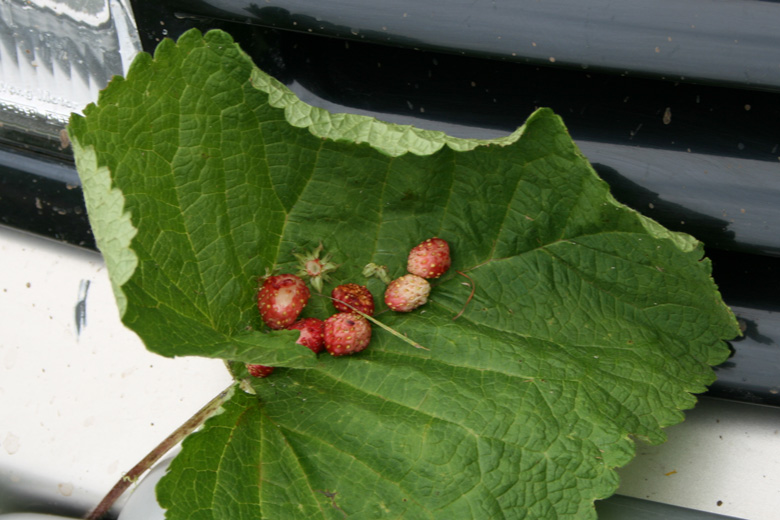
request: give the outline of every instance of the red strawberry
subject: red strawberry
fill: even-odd
[[[256,364],[246,364],[246,367],[250,374],[255,377],[262,378],[269,376],[273,372],[274,368],[272,367]]]
[[[430,285],[427,280],[419,276],[412,274],[407,274],[391,282],[388,286],[385,293],[384,298],[385,303],[391,310],[401,312],[409,312],[426,303],[431,289]]]
[[[301,331],[298,339],[296,343],[307,347],[315,353],[322,352],[324,341],[324,322],[318,318],[309,318],[304,318],[287,327],[288,330],[297,330]]]
[[[325,345],[326,349],[334,356],[340,356],[355,353],[361,351],[367,347],[371,338],[371,326],[367,319],[356,313],[350,312],[344,312],[333,315],[325,321],[324,333]]]
[[[451,264],[450,252],[448,243],[442,239],[433,237],[414,247],[410,252],[408,258],[407,270],[413,274],[425,278],[438,278],[448,270]]]
[[[354,312],[350,306],[367,315],[372,316],[374,312],[374,302],[372,294],[367,287],[352,283],[340,285],[333,289],[331,296],[334,300],[333,301],[334,306],[338,312]]]
[[[290,274],[284,274],[267,277],[258,293],[258,308],[265,323],[272,329],[283,329],[295,322],[298,316],[308,301],[310,292],[303,281],[297,276]]]

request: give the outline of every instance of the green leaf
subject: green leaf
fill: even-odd
[[[738,335],[736,321],[718,294],[700,244],[690,236],[672,232],[615,201],[551,110],[538,110],[512,135],[493,141],[466,140],[350,114],[333,114],[307,105],[255,66],[224,32],[190,32],[135,60],[126,80],[116,78],[82,117],[72,116],[70,132],[97,242],[107,260],[124,323],[141,337],[149,349],[167,356],[200,355],[283,367],[266,379],[252,381],[254,396],[237,390],[225,409],[189,439],[157,491],[169,519],[352,518],[595,518],[593,500],[611,495],[618,485],[614,469],[633,457],[633,436],[662,443],[664,427],[678,422],[714,377],[711,366],[728,356],[724,340]],[[314,354],[293,343],[296,332],[265,332],[255,306],[256,278],[269,269],[294,272],[297,254],[321,242],[341,265],[332,283],[365,282],[377,297],[378,319],[430,350],[417,349],[376,326],[369,349],[344,359]],[[434,284],[430,303],[411,314],[390,313],[381,303],[382,282],[360,276],[367,262],[388,266],[392,275],[404,274],[406,251],[431,235],[449,240],[453,254],[453,269]],[[326,296],[314,294],[305,313],[323,318],[333,311]]]

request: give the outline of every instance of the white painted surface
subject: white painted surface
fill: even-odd
[[[121,324],[103,261],[98,254],[63,245],[0,227],[0,430],[0,513],[13,511],[14,502],[32,503],[22,498],[30,493],[41,497],[41,501],[73,512],[93,507],[120,477],[179,425],[231,382],[222,361],[197,358],[168,359],[147,351],[136,335]],[[86,325],[77,337],[75,312],[81,280],[91,280],[86,301]]]

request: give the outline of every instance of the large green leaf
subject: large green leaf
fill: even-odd
[[[493,141],[466,140],[353,115],[334,114],[306,105],[254,66],[226,34],[189,32],[176,43],[164,40],[154,55],[137,57],[126,80],[114,79],[95,104],[71,120],[70,132],[97,242],[106,259],[124,322],[154,351],[167,356],[200,355],[286,367],[253,384],[255,396],[237,390],[223,411],[187,440],[157,494],[170,519],[351,518],[593,518],[593,500],[611,495],[618,484],[614,469],[633,457],[633,435],[655,443],[665,439],[661,428],[679,421],[714,377],[710,366],[727,357],[724,340],[738,334],[736,322],[718,294],[700,244],[688,235],[673,233],[616,202],[569,137],[559,117],[539,109],[512,135]],[[378,297],[379,319],[429,349],[417,349],[376,327],[370,349],[349,358],[330,358],[293,344],[296,333],[264,331],[255,307],[256,278],[269,269],[294,270],[294,255],[321,242],[341,265],[333,281],[367,283]],[[368,261],[389,266],[392,275],[404,274],[406,250],[430,235],[447,239],[453,248],[453,269],[435,285],[430,303],[410,315],[391,313],[381,303],[382,283],[359,274]],[[305,313],[325,318],[330,308],[325,296],[315,294]]]

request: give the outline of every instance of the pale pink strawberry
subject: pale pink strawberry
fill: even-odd
[[[361,351],[367,347],[371,338],[371,326],[367,319],[356,313],[350,312],[344,312],[333,315],[325,321],[324,335],[325,343],[325,347],[332,356],[339,356],[351,354]]]
[[[324,344],[324,322],[319,319],[310,317],[299,320],[286,328],[289,330],[300,330],[300,335],[296,343],[307,347],[315,353],[321,352]]]
[[[310,292],[303,281],[297,276],[290,274],[283,274],[269,277],[265,279],[261,288],[258,293],[258,309],[265,323],[272,329],[283,329],[295,322],[308,301]]]
[[[367,287],[353,283],[336,286],[332,291],[331,296],[333,299],[333,304],[337,311],[342,312],[351,312],[355,309],[367,315],[372,316],[375,308],[372,294]]]
[[[256,364],[246,364],[246,368],[251,375],[255,377],[262,378],[269,376],[273,372],[274,368],[272,367]]]
[[[435,237],[426,240],[413,248],[410,252],[408,257],[407,270],[412,274],[425,278],[438,278],[448,270],[451,264],[450,250],[448,244],[445,240]]]
[[[431,289],[430,285],[427,280],[419,276],[412,274],[407,274],[391,282],[386,289],[384,296],[385,303],[391,310],[401,312],[409,312],[426,303]]]

